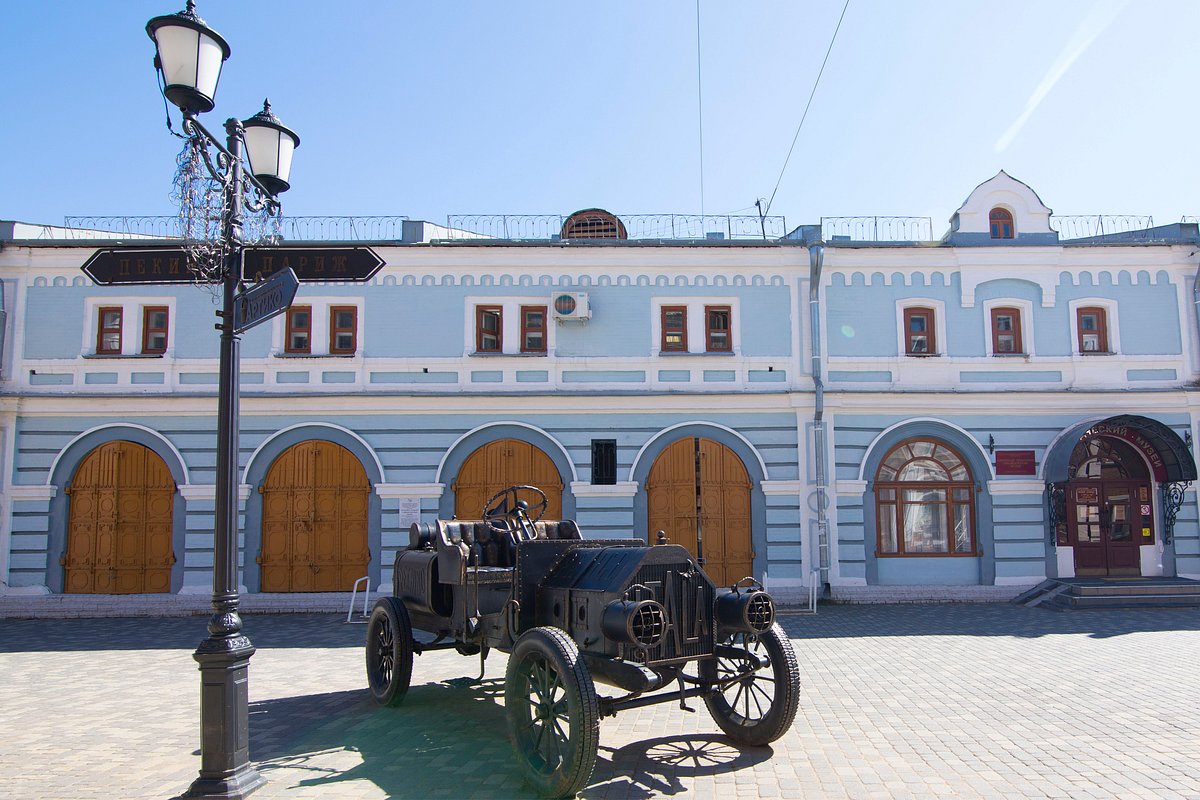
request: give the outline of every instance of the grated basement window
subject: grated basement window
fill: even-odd
[[[592,485],[614,485],[616,481],[616,440],[592,440]]]

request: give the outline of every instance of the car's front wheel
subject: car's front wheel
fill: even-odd
[[[798,709],[800,683],[798,663],[790,641],[777,623],[758,635],[736,634],[723,643],[749,653],[756,661],[743,657],[717,657],[701,664],[701,677],[717,684],[718,692],[705,698],[706,705],[717,724],[729,737],[739,744],[755,746],[767,744],[781,737],[791,726]],[[751,670],[764,657],[769,662],[766,666]]]
[[[366,643],[366,669],[369,687],[374,698],[380,705],[395,706],[401,703],[410,685],[414,652],[411,623],[407,611],[401,602],[393,597],[383,597],[376,602],[368,623]]]
[[[591,775],[597,754],[599,733],[599,704],[592,678],[573,641],[560,629],[540,626],[524,633],[514,647],[508,663],[505,684],[506,714],[517,758],[527,781],[540,795],[548,797],[572,797],[584,787]]]

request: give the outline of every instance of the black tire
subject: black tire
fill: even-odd
[[[530,629],[520,637],[509,658],[505,682],[505,706],[510,732],[518,762],[529,785],[544,797],[573,797],[587,784],[595,765],[599,735],[599,705],[593,681],[573,641],[561,630],[550,626]]]
[[[739,745],[760,746],[776,740],[790,729],[798,709],[800,684],[798,664],[791,643],[777,623],[757,637],[746,634],[738,634],[727,639],[725,643],[767,657],[769,665],[737,681],[716,694],[705,697],[705,702],[713,718],[721,729]],[[744,661],[717,658],[702,663],[701,676],[710,681],[723,681],[743,670]]]
[[[407,611],[401,602],[393,597],[385,597],[377,600],[368,623],[366,643],[366,669],[369,687],[376,702],[384,706],[395,706],[401,703],[410,685],[414,652],[411,623]]]

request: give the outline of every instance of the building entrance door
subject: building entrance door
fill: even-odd
[[[171,567],[175,562],[172,541],[173,500],[176,487],[164,460],[147,447],[128,441],[114,441],[97,447],[80,464],[67,491],[70,501],[66,551],[60,561],[64,569],[64,591],[70,593],[132,594],[169,592]]]
[[[1073,506],[1071,534],[1075,557],[1075,571],[1077,576],[1112,575],[1140,575],[1140,545],[1152,532],[1150,485],[1145,482],[1088,481],[1072,483],[1070,490]]]
[[[742,461],[731,449],[715,441],[693,437],[678,440],[667,447],[654,462],[646,483],[649,542],[654,544],[658,530],[664,531],[669,542],[682,545],[700,562],[711,579],[718,585],[728,585],[753,574],[753,557],[751,530],[751,482]]]
[[[546,494],[547,506],[542,518],[549,520],[562,519],[562,504],[563,482],[553,462],[545,452],[530,443],[513,439],[502,439],[483,445],[468,456],[451,487],[455,497],[455,515],[457,519],[479,520],[486,502],[499,492],[509,486],[530,485],[540,489]],[[520,497],[531,504],[537,504],[541,500],[533,493],[525,492]]]
[[[1148,467],[1140,455],[1125,441],[1110,436],[1096,436],[1081,441],[1074,450],[1069,470],[1067,544],[1073,547],[1076,576],[1136,576],[1141,574],[1141,546],[1153,542],[1152,486]]]
[[[320,440],[309,440],[290,447],[273,462],[261,487],[263,512],[262,545],[257,561],[261,568],[261,592],[322,592],[351,591],[356,580],[366,574],[369,560],[368,525],[370,486],[364,467],[350,451],[334,443]]]

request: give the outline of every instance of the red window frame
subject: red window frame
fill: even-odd
[[[705,323],[706,351],[711,352],[732,352],[732,318],[731,307],[726,305],[718,306],[705,306]],[[714,319],[720,319],[723,314],[724,328],[714,325]]]
[[[1012,354],[1024,354],[1023,339],[1020,309],[1013,307],[993,307],[991,311],[992,352],[999,355]],[[1002,350],[1000,346],[1000,337],[1011,333],[1013,340],[1013,350]],[[1011,330],[1003,331],[999,329],[999,318],[1005,316],[1011,317],[1012,321]]]
[[[989,219],[990,235],[992,239],[1014,239],[1015,227],[1012,213],[1006,209],[1000,208],[993,208],[989,214]]]
[[[935,327],[936,319],[934,310],[922,307],[905,308],[903,318],[905,342],[905,355],[932,356],[937,354],[936,346]],[[912,321],[917,318],[923,318],[925,322],[925,330],[921,332],[913,332]],[[915,349],[916,338],[923,335],[926,343],[926,350]]]
[[[1080,353],[1091,353],[1106,354],[1111,352],[1107,328],[1107,308],[1090,306],[1077,308],[1076,318],[1077,324],[1077,341]],[[1093,333],[1097,334],[1099,347],[1095,349],[1085,349],[1083,319],[1089,315],[1095,315],[1097,319],[1097,326],[1095,330],[1085,331],[1089,334]]]
[[[548,306],[542,305],[520,307],[521,333],[521,353],[546,353],[548,342]],[[540,314],[540,325],[531,324],[531,316]],[[540,341],[540,345],[536,342],[531,343],[531,333]]]
[[[142,354],[164,354],[168,346],[169,307],[163,306],[149,306],[143,308],[142,343]],[[159,348],[151,346],[151,337],[156,334],[162,334],[162,344]],[[151,325],[152,316],[159,313],[163,314],[163,321],[161,326],[155,326]]]
[[[329,353],[339,355],[352,354],[357,351],[357,306],[330,306],[329,311]],[[337,316],[342,313],[349,313],[351,321],[349,326],[337,326]],[[338,346],[338,335],[348,333],[350,337],[350,344],[347,348]]]
[[[661,352],[688,352],[687,323],[687,307],[679,305],[661,306],[660,313],[660,321],[661,331],[660,346]],[[680,314],[680,324],[676,326],[668,326],[668,315]],[[678,341],[673,340],[677,335]]]
[[[312,350],[312,306],[300,306],[292,305],[285,314],[285,353],[310,354]],[[306,343],[302,346],[294,346],[294,338],[295,334],[304,334]],[[301,314],[307,315],[307,325],[298,325],[295,318]]]
[[[499,306],[476,306],[476,353],[499,353],[503,351],[503,309]],[[484,320],[490,316],[495,316],[495,332],[485,330]],[[489,337],[494,340],[494,344],[488,341]]]
[[[96,350],[96,354],[120,354],[122,350],[123,336],[122,332],[123,322],[123,308],[119,306],[108,306],[98,308]],[[105,326],[105,316],[110,313],[116,313],[116,325]],[[116,335],[116,347],[105,347],[105,337]]]

